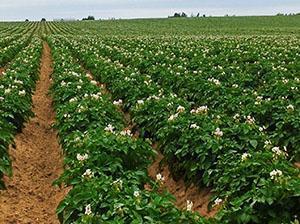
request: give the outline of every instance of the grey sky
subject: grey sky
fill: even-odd
[[[172,14],[176,11],[183,11],[188,14],[200,12],[201,14],[214,15],[223,15],[227,14],[244,15],[271,15],[279,12],[286,13],[293,13],[300,12],[300,0],[213,0],[154,0],[150,1],[142,0],[69,0],[0,0],[0,20],[23,20],[27,18],[31,20],[38,20],[43,17],[49,20],[56,18],[81,18],[89,15],[93,15],[97,18],[134,18],[165,17]]]

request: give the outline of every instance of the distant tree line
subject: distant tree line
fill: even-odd
[[[186,18],[190,17],[193,18],[198,17],[196,18],[201,17],[206,17],[206,15],[205,14],[201,15],[199,14],[201,13],[197,13],[195,16],[193,13],[189,16],[188,17],[187,13],[183,12],[175,12],[174,15],[170,16],[167,17],[170,18]],[[300,14],[300,13],[280,13],[276,14],[276,16],[299,16]],[[224,17],[235,17],[235,15],[233,15],[225,14]]]
[[[87,17],[82,19],[83,21],[88,20],[95,20],[95,17],[93,16],[89,16]]]
[[[300,13],[284,13],[286,14],[282,13],[278,13],[277,16],[291,16],[300,15]]]
[[[185,18],[190,17],[184,12],[180,12],[182,13],[178,12],[175,12],[174,15],[167,17],[170,18]],[[192,13],[190,16],[191,18],[195,17],[206,17],[206,15],[204,14],[201,16],[200,13],[197,13],[196,16]]]

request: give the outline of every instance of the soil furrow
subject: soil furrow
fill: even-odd
[[[164,157],[159,151],[156,159],[152,165],[148,169],[149,176],[153,179],[156,179],[156,175],[159,173],[165,178],[162,188],[166,189],[176,198],[175,204],[178,208],[182,209],[186,209],[187,204],[187,200],[193,202],[193,211],[199,212],[202,216],[209,217],[213,217],[217,212],[219,208],[215,207],[210,211],[208,207],[212,194],[209,188],[202,187],[200,188],[194,185],[186,186],[186,185],[183,179],[175,180],[172,176],[171,172],[169,169],[168,165],[163,162]],[[152,147],[157,151],[155,145]]]
[[[193,211],[198,212],[203,216],[209,217],[213,217],[217,212],[219,208],[214,206],[210,211],[208,207],[212,194],[210,189],[204,187],[200,188],[194,185],[188,186],[187,187],[183,179],[176,181],[174,180],[167,164],[160,164],[163,159],[163,155],[157,150],[156,144],[153,144],[153,148],[158,154],[155,160],[148,169],[148,173],[151,178],[155,180],[156,178],[156,174],[161,173],[165,179],[164,183],[162,188],[166,189],[176,198],[175,205],[180,209],[186,209],[186,204],[188,199],[194,203]],[[130,114],[120,109],[120,113],[121,112],[130,130],[135,126],[132,122]],[[91,71],[86,68],[83,64],[81,64],[82,68],[90,77],[90,79],[95,80],[93,75]],[[105,84],[98,82],[98,86],[103,86],[105,94],[110,94],[109,90],[107,89]],[[132,133],[135,138],[139,138],[139,129]]]
[[[33,111],[35,116],[26,123],[24,129],[15,137],[15,148],[10,147],[10,155],[12,160],[13,170],[13,177],[4,179],[8,190],[0,191],[0,223],[11,224],[34,224],[38,223],[53,224],[59,223],[56,216],[55,211],[58,204],[65,196],[67,190],[52,186],[53,181],[59,177],[63,170],[63,165],[62,152],[58,140],[56,131],[51,127],[55,119],[55,114],[52,107],[52,100],[48,93],[51,82],[50,78],[52,71],[52,66],[51,51],[47,43],[43,43],[43,52],[40,73],[40,80],[38,81],[36,90],[33,96]]]

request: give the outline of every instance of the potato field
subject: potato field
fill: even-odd
[[[300,220],[300,16],[255,17],[155,19],[69,22],[0,22],[0,224],[30,223],[95,224],[103,223],[122,224],[278,224],[299,224]]]

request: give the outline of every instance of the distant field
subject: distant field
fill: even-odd
[[[117,20],[101,21],[0,23],[0,188],[4,189],[0,195],[0,223],[39,223],[88,224],[108,223],[120,224],[299,224],[300,205],[300,16],[263,16],[259,17],[224,17]]]
[[[195,18],[183,18],[161,19],[147,19],[125,20],[86,22],[88,21],[76,23],[76,26],[88,29],[104,35],[119,34],[145,35],[149,34],[154,35],[238,35],[242,34],[247,35],[252,34],[266,34],[270,35],[287,34],[300,34],[300,16],[264,16],[260,17],[217,17]]]
[[[95,33],[103,35],[137,35],[141,36],[146,35],[221,35],[287,35],[291,34],[300,35],[300,15],[296,16],[266,16],[228,17],[182,18],[156,19],[144,19],[122,20],[85,21],[69,22],[64,22],[69,26],[78,29],[83,29],[88,33]],[[19,22],[15,23],[5,22],[0,23],[0,29],[6,28],[13,24],[17,25],[23,23]]]

